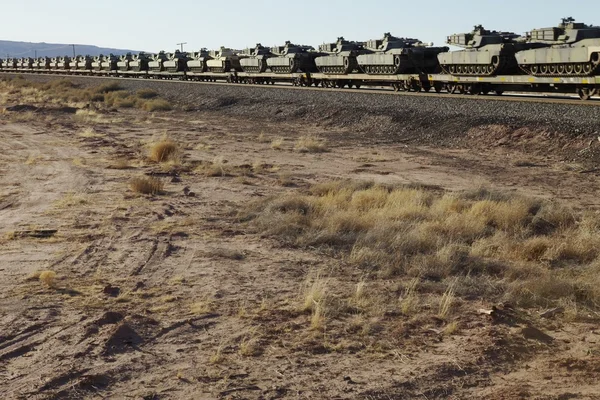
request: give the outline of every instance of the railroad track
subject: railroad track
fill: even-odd
[[[296,86],[290,83],[280,83],[276,85],[235,83],[220,81],[215,82],[171,79],[145,79],[138,77],[121,77],[98,75],[70,74],[53,73],[49,74],[39,74],[23,72],[8,72],[0,71],[0,75],[49,77],[72,78],[96,80],[120,80],[150,83],[159,85],[168,83],[175,84],[230,86],[263,88],[270,90],[295,90],[321,92],[357,93],[364,94],[396,96],[412,96],[419,97],[463,99],[473,101],[524,102],[554,104],[561,104],[596,107],[600,106],[600,98],[594,98],[587,101],[581,101],[578,97],[572,96],[571,97],[557,95],[542,95],[534,93],[505,93],[501,96],[495,94],[477,95],[450,93],[443,92],[439,93],[434,92],[394,91],[391,87],[379,86],[366,86],[359,89],[351,88],[325,88],[309,86]]]

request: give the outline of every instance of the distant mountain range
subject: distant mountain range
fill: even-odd
[[[68,55],[73,56],[73,45],[69,44],[43,43],[38,43],[11,41],[6,41],[0,40],[0,58],[7,58],[7,56],[20,58],[23,57],[40,57],[44,56],[51,57]],[[134,53],[140,53],[137,51],[124,49],[106,48],[90,45],[74,44],[76,55],[87,55],[94,56],[102,54],[107,55],[111,53],[117,55],[125,54],[129,52]]]

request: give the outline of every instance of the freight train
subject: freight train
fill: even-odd
[[[564,18],[558,26],[533,30],[522,36],[511,32],[491,31],[478,24],[471,32],[450,35],[446,43],[463,49],[452,51],[448,47],[437,47],[412,38],[396,37],[386,32],[382,38],[363,42],[349,41],[342,37],[333,42],[314,47],[287,42],[283,45],[268,48],[258,44],[253,48],[240,51],[224,47],[214,51],[204,50],[187,53],[181,52],[150,54],[63,57],[17,58],[0,59],[0,72],[43,73],[205,81],[225,81],[231,83],[266,84],[289,83],[299,86],[358,88],[369,86],[390,87],[397,91],[428,91],[482,95],[493,93],[500,95],[506,91],[560,93],[577,93],[581,99],[586,100],[600,93],[600,27],[579,23],[572,18]]]

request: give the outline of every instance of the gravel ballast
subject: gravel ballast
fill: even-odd
[[[429,96],[384,94],[379,91],[368,91],[364,93],[332,91],[326,89],[304,90],[282,87],[278,88],[238,84],[209,84],[175,81],[162,81],[139,79],[119,79],[120,84],[124,89],[134,91],[145,88],[154,89],[163,97],[187,110],[194,111],[214,111],[231,116],[272,121],[303,121],[325,127],[339,128],[353,135],[362,136],[378,143],[407,142],[444,145],[460,143],[465,140],[465,134],[469,129],[494,125],[508,127],[513,130],[526,128],[545,133],[551,140],[555,135],[572,140],[583,140],[596,139],[600,130],[600,106],[584,104],[561,104],[546,102],[498,101],[493,96],[465,98],[455,98],[448,96]],[[67,77],[74,82],[87,86],[95,86],[105,82],[106,78],[82,77]],[[60,79],[56,76],[38,75],[23,75],[28,79],[39,81]]]

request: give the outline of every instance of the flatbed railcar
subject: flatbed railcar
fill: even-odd
[[[236,84],[277,84],[285,83],[297,86],[331,88],[344,88],[387,87],[397,91],[452,93],[479,95],[495,94],[500,95],[506,92],[519,92],[569,94],[577,93],[581,99],[586,100],[600,93],[600,76],[574,77],[537,77],[529,75],[506,75],[481,77],[457,76],[443,73],[437,74],[407,74],[373,75],[361,73],[338,75],[319,73],[296,73],[286,74],[265,72],[257,73],[232,71],[228,72],[202,72],[182,71],[178,72],[158,71],[141,71],[105,70],[13,68],[3,63],[0,67],[0,72],[9,73],[69,75],[88,76],[106,76],[104,77],[179,80],[213,82],[224,82]]]

